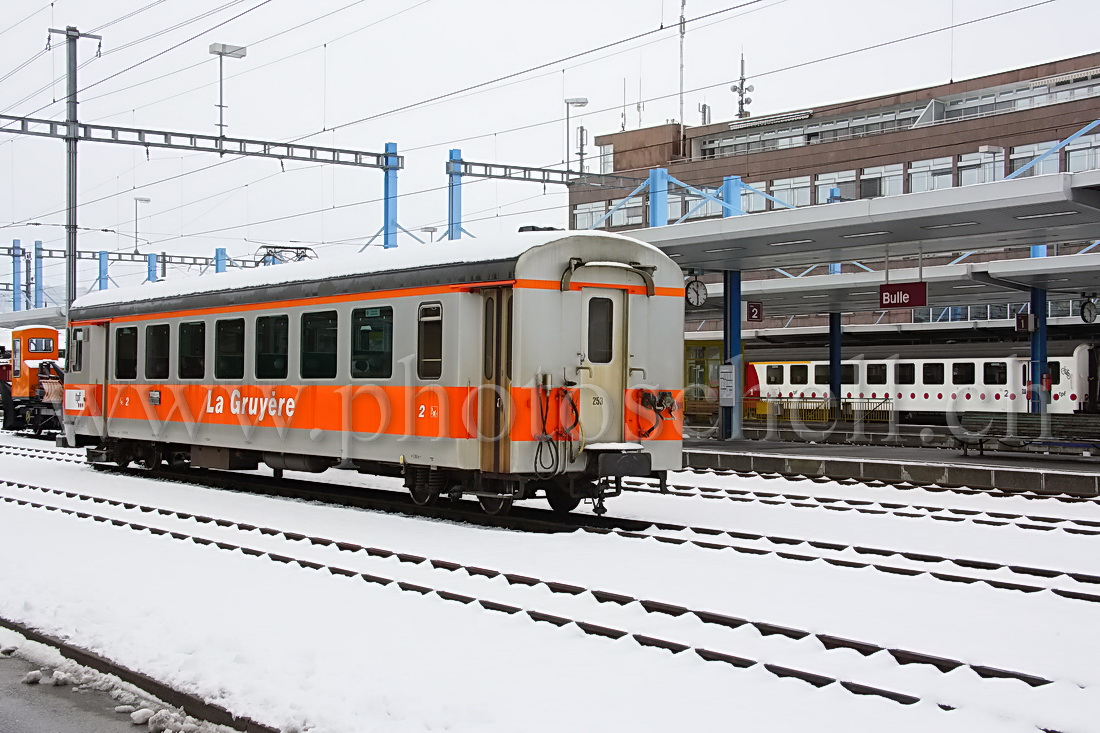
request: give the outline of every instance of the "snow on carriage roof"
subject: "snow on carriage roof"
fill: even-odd
[[[205,293],[390,271],[414,269],[439,265],[484,262],[515,258],[529,249],[567,238],[582,237],[628,240],[658,251],[656,247],[615,233],[603,232],[557,230],[553,231],[528,232],[484,239],[465,239],[458,242],[445,241],[428,244],[406,244],[390,249],[375,247],[359,254],[316,259],[268,267],[259,267],[199,277],[189,277],[95,292],[79,297],[72,305],[73,309]]]

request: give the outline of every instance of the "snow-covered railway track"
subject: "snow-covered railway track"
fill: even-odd
[[[869,488],[887,488],[905,491],[924,491],[965,496],[979,496],[995,498],[1020,498],[1037,501],[1050,501],[1074,504],[1091,504],[1100,506],[1100,497],[1093,497],[1070,493],[1040,492],[1024,489],[997,489],[971,488],[963,486],[916,483],[908,481],[859,480],[847,477],[839,478],[804,474],[727,470],[720,470],[690,467],[683,469],[697,475],[756,477],[768,480],[807,481],[814,483],[833,483],[847,485],[857,485]]]
[[[1080,686],[1027,673],[784,626],[503,571],[295,532],[25,484],[3,490],[0,501],[23,509],[48,511],[121,529],[150,534],[221,551],[233,552],[327,574],[341,581],[351,580],[387,586],[435,600],[480,606],[484,611],[524,617],[532,622],[579,629],[587,635],[625,641],[646,648],[686,654],[740,668],[757,667],[777,677],[794,678],[818,687],[835,685],[851,693],[881,697],[906,705],[929,700],[946,709],[964,706],[967,699],[1000,700],[1006,705],[1046,706],[1054,701],[1072,707],[1086,704],[1087,693]],[[935,683],[929,684],[928,673],[942,673]]]
[[[716,550],[730,550],[751,555],[769,555],[787,560],[802,562],[820,561],[840,568],[865,569],[902,576],[925,576],[949,583],[980,584],[998,589],[1034,593],[1047,591],[1064,598],[1100,603],[1100,575],[964,558],[955,558],[926,553],[823,541],[776,535],[765,535],[731,530],[652,522],[646,529],[621,530],[589,527],[582,527],[583,531],[615,534],[620,536]],[[1041,578],[1047,581],[1047,585],[1009,581],[999,576],[1025,576],[1031,579]],[[862,560],[868,556],[890,558],[890,563]],[[791,552],[791,547],[799,547],[799,552]]]
[[[906,518],[924,518],[955,523],[970,522],[986,526],[1008,526],[1037,531],[1061,531],[1082,535],[1100,535],[1100,520],[1083,519],[985,510],[970,508],[921,504],[908,504],[859,498],[758,491],[747,489],[669,484],[666,492],[661,492],[654,481],[624,481],[626,490],[649,493],[660,493],[674,497],[751,502],[769,505],[780,505],[803,509],[824,509],[834,511],[848,511],[868,515],[888,515]]]

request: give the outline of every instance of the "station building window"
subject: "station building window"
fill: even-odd
[[[946,189],[952,187],[952,158],[945,157],[911,162],[909,166],[909,192],[917,192]]]
[[[959,186],[965,186],[1002,180],[1004,176],[1004,153],[967,153],[960,156],[958,164],[959,172]]]
[[[245,324],[244,319],[218,320],[215,325],[215,379],[237,380],[243,379],[245,358],[244,352],[245,334]]]
[[[1100,169],[1100,134],[1093,134],[1080,137],[1072,143],[1066,146],[1067,172],[1077,172]]]
[[[180,379],[203,379],[205,375],[205,355],[206,351],[205,332],[205,322],[189,322],[179,324],[178,347],[179,352],[178,375]]]
[[[856,170],[844,171],[820,174],[816,176],[815,185],[815,203],[820,204],[829,203],[833,188],[838,189],[839,200],[855,200],[858,196],[858,186],[856,180]]]
[[[859,198],[865,198],[898,195],[903,194],[904,182],[904,165],[898,164],[870,167],[862,170],[859,183]]]
[[[1036,158],[1054,147],[1057,142],[1046,142],[1012,147],[1010,157],[1010,166],[1012,172],[1018,171]],[[1032,167],[1017,177],[1025,177],[1055,173],[1059,172],[1060,168],[1059,153],[1054,153]]]
[[[922,368],[923,384],[928,385],[940,385],[944,384],[945,372],[945,367],[943,363],[925,363]]]
[[[911,363],[896,363],[894,370],[894,383],[897,385],[912,385],[916,383],[916,371],[915,364]]]
[[[752,213],[766,210],[767,206],[767,200],[761,193],[757,193],[757,191],[763,191],[766,185],[764,182],[747,184],[757,190],[755,191],[748,188],[742,188],[741,199],[741,205],[743,213]]]
[[[138,331],[136,327],[125,327],[115,330],[115,375],[116,379],[132,380],[137,378],[138,336]],[[14,355],[17,364],[20,360],[17,351]],[[13,345],[13,349],[20,342],[16,341]],[[19,371],[15,371],[16,377]]]
[[[260,317],[256,319],[255,348],[255,375],[257,379],[272,380],[286,379],[288,370],[289,319],[286,315]]]
[[[336,377],[337,369],[338,317],[336,310],[302,314],[301,320],[301,345],[300,374],[303,379],[331,379]]]
[[[769,194],[778,200],[795,207],[808,206],[811,202],[810,176],[801,176],[792,178],[772,180]],[[773,208],[779,209],[784,207],[772,202]]]
[[[607,212],[606,202],[599,201],[590,203],[578,204],[573,208],[574,216],[574,228],[580,230],[592,228],[599,219]],[[602,227],[606,226],[606,222],[600,225]]]
[[[418,313],[417,366],[418,377],[422,379],[439,379],[442,373],[443,314],[441,303],[421,303]]]
[[[389,378],[392,373],[393,343],[393,307],[381,307],[356,309],[351,312],[351,335],[352,339],[351,358],[351,378]]]
[[[976,371],[975,364],[963,362],[952,363],[952,385],[973,385],[975,382],[975,375]]]
[[[1007,362],[1001,362],[985,362],[983,365],[983,382],[987,385],[1007,385],[1008,369]]]
[[[168,379],[170,364],[170,326],[166,324],[146,326],[145,333],[145,378],[149,380],[159,380]]]

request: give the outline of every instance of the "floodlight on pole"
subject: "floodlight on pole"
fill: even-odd
[[[152,199],[145,197],[134,197],[135,212],[134,219],[134,253],[138,255],[138,243],[139,241],[138,236],[139,204],[144,203],[150,203]]]
[[[227,44],[214,43],[209,46],[210,54],[219,56],[219,101],[218,105],[219,111],[219,119],[218,128],[220,137],[224,137],[224,113],[223,76],[223,65],[225,57],[236,58],[242,58],[246,56],[246,47]]]
[[[434,234],[438,231],[438,227],[432,226],[424,226],[420,228],[420,231],[426,234],[429,242],[434,242]]]
[[[565,170],[569,171],[570,149],[570,112],[572,107],[582,108],[588,105],[589,100],[585,97],[575,97],[571,98],[566,98],[564,102],[566,106],[565,129]]]

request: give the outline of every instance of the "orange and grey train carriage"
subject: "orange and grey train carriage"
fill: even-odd
[[[64,374],[59,364],[58,330],[47,326],[24,326],[12,330],[12,351],[0,353],[0,427],[6,430],[33,430],[36,434],[60,429],[60,411]]]
[[[72,304],[68,381],[65,386],[66,441],[88,447],[89,461],[155,467],[163,464],[232,470],[323,471],[332,467],[402,477],[415,502],[429,505],[441,495],[476,497],[488,513],[506,512],[516,500],[544,497],[556,511],[569,511],[587,499],[599,510],[627,476],[664,478],[681,466],[683,386],[683,275],[676,263],[650,244],[608,233],[538,231],[501,238],[379,250],[346,259],[323,259],[92,293]]]

